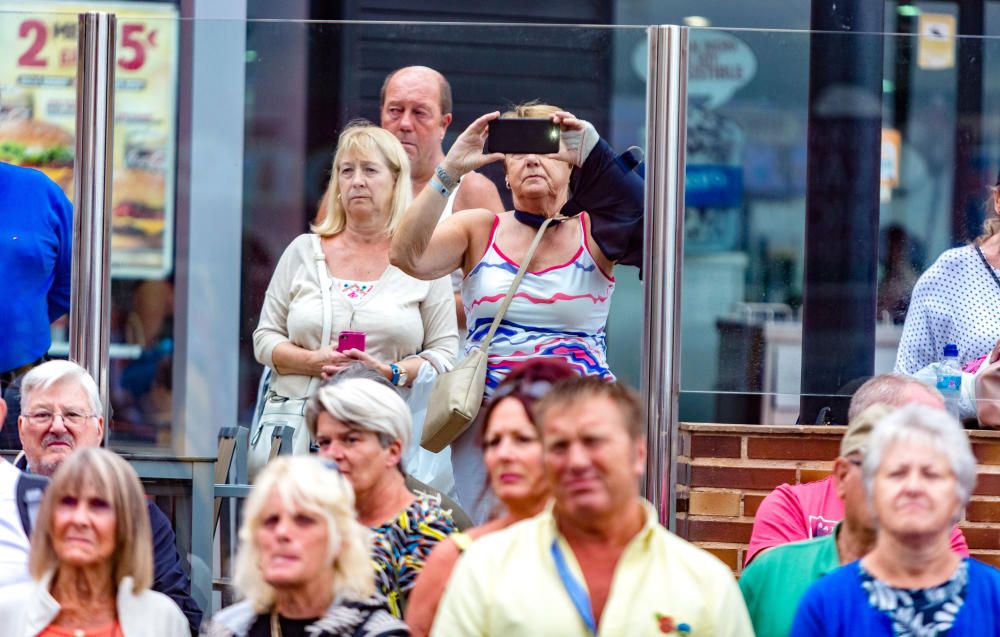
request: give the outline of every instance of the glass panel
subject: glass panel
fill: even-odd
[[[175,311],[175,288],[176,214],[182,194],[176,187],[178,171],[178,120],[177,107],[181,27],[177,8],[170,4],[147,4],[115,8],[118,25],[111,225],[111,256],[110,397],[112,409],[111,444],[118,451],[180,455],[184,450],[174,409]]]
[[[240,324],[240,415],[246,421],[254,404],[262,366],[253,358],[252,333],[257,324],[265,290],[279,256],[314,216],[327,183],[338,134],[349,121],[360,117],[380,122],[380,89],[387,72],[404,65],[423,64],[443,71],[451,84],[455,114],[443,140],[444,150],[477,115],[534,99],[556,104],[593,123],[617,152],[645,142],[645,29],[636,28],[606,29],[553,27],[440,26],[380,23],[363,25],[250,22],[247,34],[247,153],[244,186],[244,219],[242,317]],[[609,366],[620,379],[637,386],[639,378],[639,348],[642,333],[641,288],[635,267],[616,267],[616,289],[607,331]],[[500,164],[490,164],[479,171],[496,185],[506,210],[512,206]]]
[[[0,162],[39,169],[59,187],[39,181],[29,173],[3,167],[3,184],[0,189],[0,271],[7,282],[4,309],[0,313],[3,335],[0,339],[0,386],[8,406],[7,418],[0,436],[0,449],[20,449],[17,421],[21,406],[17,380],[32,364],[44,356],[63,357],[69,352],[66,343],[70,284],[72,209],[65,201],[73,195],[77,15],[70,16],[34,11],[26,3],[0,9],[0,68]]]
[[[988,107],[998,93],[983,71],[998,45],[995,39],[966,38],[934,41],[916,36],[708,30],[691,30],[685,244],[682,311],[681,416],[682,421],[779,424],[814,423],[817,405],[841,406],[867,376],[897,369],[911,373],[941,359],[940,342],[925,348],[920,363],[898,366],[897,353],[918,278],[950,248],[964,245],[980,233],[989,186],[995,181],[998,117]],[[977,313],[989,327],[929,328],[936,338],[969,343],[959,354],[962,363],[987,353],[1000,333],[994,320]],[[810,96],[810,58],[849,50],[882,62],[882,71],[872,75],[873,62],[858,62],[837,81],[815,75]],[[970,262],[984,279],[975,296],[998,292],[981,262]],[[968,300],[955,300],[956,307],[920,321],[957,320]],[[919,302],[921,316],[934,304],[953,305],[937,292]],[[818,304],[803,331],[803,305],[811,296]],[[923,8],[950,15],[954,6]],[[837,281],[820,268],[840,268]],[[859,299],[870,299],[872,310],[860,309]],[[881,166],[870,160],[881,147]],[[869,211],[878,208],[877,227]]]

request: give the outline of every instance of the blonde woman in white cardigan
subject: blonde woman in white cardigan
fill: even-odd
[[[448,277],[422,282],[389,264],[388,252],[391,236],[412,198],[408,159],[400,142],[390,133],[369,123],[354,123],[340,135],[325,201],[327,213],[311,233],[299,236],[285,249],[270,283],[253,340],[256,359],[273,370],[265,413],[272,404],[293,402],[297,410],[323,377],[335,374],[358,360],[404,391],[418,381],[429,384],[437,374],[453,366],[458,344],[453,295]],[[338,337],[343,330],[365,332],[365,347],[337,351]],[[294,441],[295,453],[308,451],[308,433],[300,426]]]
[[[58,637],[64,635],[86,635],[90,637],[190,637],[191,629],[183,613],[168,596],[150,589],[154,571],[151,534],[144,492],[135,470],[122,458],[106,449],[89,448],[76,451],[57,469],[41,503],[31,539],[29,569],[34,582],[6,588],[0,602],[0,626],[4,637]]]

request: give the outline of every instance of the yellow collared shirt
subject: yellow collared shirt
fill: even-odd
[[[478,540],[462,555],[450,579],[431,633],[432,637],[569,636],[590,637],[590,631],[577,612],[559,576],[551,552],[552,539],[558,535],[551,507],[538,516]],[[651,505],[643,501],[646,519],[643,529],[628,543],[615,569],[610,592],[598,625],[598,637],[627,636],[752,637],[754,632],[733,573],[714,556],[672,534],[657,523],[657,514]],[[569,567],[582,586],[586,587],[582,572],[568,543],[559,535],[558,541]]]

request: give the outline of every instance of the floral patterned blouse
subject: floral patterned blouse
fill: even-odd
[[[963,559],[952,577],[946,582],[938,586],[922,589],[909,589],[892,587],[876,579],[861,566],[860,575],[862,586],[868,595],[869,604],[875,609],[884,613],[892,620],[894,637],[936,637],[948,634],[965,600],[968,581],[968,559]]]
[[[457,529],[449,509],[442,509],[439,496],[421,493],[414,502],[397,516],[380,526],[374,528],[373,551],[373,563],[376,573],[376,588],[388,601],[390,611],[397,617],[403,617],[408,596],[427,557],[435,545]]]

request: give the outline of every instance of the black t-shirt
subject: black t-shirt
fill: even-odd
[[[320,618],[304,619],[290,619],[279,616],[279,621],[282,637],[308,637],[306,630],[307,627],[318,620]],[[271,618],[269,613],[263,615],[259,615],[248,631],[247,637],[272,637],[271,632]]]

